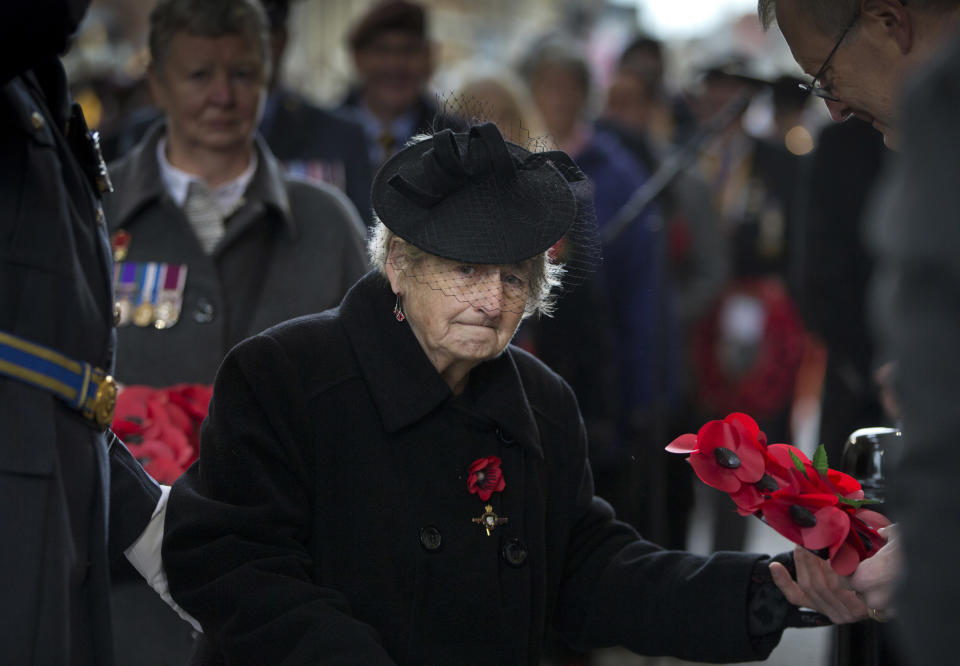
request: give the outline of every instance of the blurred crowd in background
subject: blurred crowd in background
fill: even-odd
[[[663,41],[650,31],[637,7],[598,0],[372,2],[365,0],[262,0],[270,22],[274,69],[258,132],[290,174],[340,187],[369,226],[371,174],[415,133],[482,120],[495,121],[507,138],[532,148],[559,148],[569,153],[592,181],[605,261],[592,280],[567,295],[557,317],[526,321],[515,341],[542,358],[574,387],[588,428],[597,491],[647,538],[669,548],[684,548],[693,501],[692,474],[683,461],[662,452],[672,438],[733,410],[751,413],[772,442],[823,443],[836,463],[847,434],[859,427],[885,422],[877,397],[865,321],[864,294],[870,267],[860,239],[860,207],[885,155],[881,136],[856,120],[832,127],[822,105],[799,88],[800,77],[778,32],[763,33],[753,10],[706,35]],[[96,0],[65,61],[73,91],[92,129],[99,130],[107,161],[124,158],[162,117],[147,86],[150,0]],[[724,497],[717,498],[713,549],[742,549],[746,524]],[[818,411],[820,430],[811,434],[800,428]],[[117,376],[124,382],[124,359],[119,358]],[[162,383],[205,380],[181,376]]]

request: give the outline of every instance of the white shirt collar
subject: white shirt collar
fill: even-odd
[[[186,200],[188,189],[191,182],[203,182],[196,176],[188,173],[172,165],[166,157],[165,150],[167,143],[163,136],[157,143],[157,157],[165,189],[178,207],[183,207]],[[211,191],[222,213],[226,216],[236,210],[243,195],[254,176],[258,163],[257,150],[254,148],[247,168],[235,179]]]

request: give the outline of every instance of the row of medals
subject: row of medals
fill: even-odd
[[[173,303],[162,302],[155,305],[150,303],[142,303],[136,306],[128,299],[118,299],[116,303],[117,313],[117,326],[124,326],[131,323],[139,327],[153,326],[158,329],[164,329],[173,326],[178,320],[177,310]]]
[[[143,327],[153,326],[158,329],[168,328],[177,323],[179,316],[179,310],[175,303],[165,300],[155,305],[151,303],[144,303],[134,306],[132,300],[124,297],[116,300],[116,326],[124,326],[132,323],[136,326]],[[114,262],[119,263],[125,260],[129,249],[131,238],[128,232],[120,230],[111,235],[112,254]]]

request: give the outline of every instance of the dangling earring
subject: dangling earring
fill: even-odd
[[[403,322],[406,317],[403,311],[401,301],[401,297],[398,292],[396,303],[393,312],[395,317],[398,322]]]

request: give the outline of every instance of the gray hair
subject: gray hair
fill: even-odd
[[[524,319],[536,313],[549,316],[553,313],[555,306],[554,288],[559,287],[564,271],[562,264],[552,261],[546,251],[529,259],[530,272],[527,278],[528,293],[524,310]],[[386,279],[386,265],[391,243],[395,239],[399,240],[404,259],[412,265],[416,265],[430,257],[429,253],[399,238],[380,221],[374,213],[374,225],[368,240],[368,253],[372,266]]]
[[[839,38],[844,29],[850,24],[860,7],[861,0],[803,0],[804,11],[808,13],[816,26],[828,37]],[[916,9],[921,10],[939,10],[954,9],[960,7],[960,0],[911,0],[910,7]],[[776,14],[776,0],[758,0],[758,14],[764,30],[768,30],[775,20]]]
[[[237,35],[257,42],[261,53],[265,76],[269,78],[271,53],[267,17],[259,0],[160,0],[150,14],[149,47],[154,68],[161,72],[164,67],[169,46],[175,35],[181,31],[194,36],[214,38],[233,35]]]

